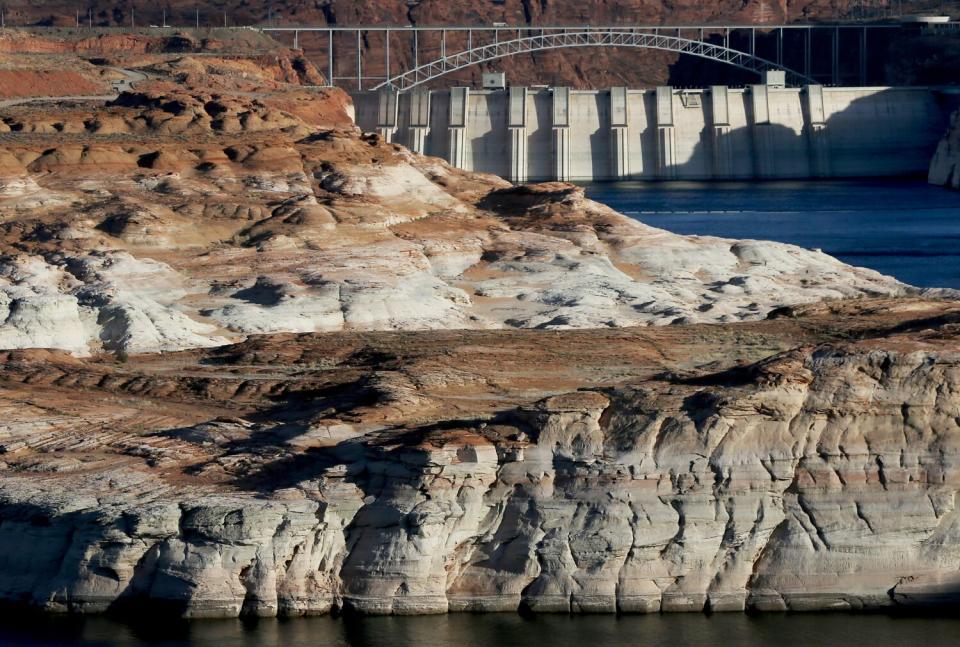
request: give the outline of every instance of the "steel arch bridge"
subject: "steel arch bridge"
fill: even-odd
[[[772,68],[784,70],[790,84],[852,82],[862,86],[869,82],[868,45],[876,40],[881,49],[888,40],[880,32],[909,28],[897,23],[827,23],[772,25],[741,24],[721,25],[513,26],[508,25],[356,26],[329,25],[323,26],[263,26],[256,28],[275,36],[291,35],[294,48],[299,48],[303,38],[313,37],[309,45],[315,61],[326,73],[327,83],[357,90],[390,88],[407,90],[471,66],[520,54],[574,47],[628,47],[667,51],[718,62],[756,73]],[[812,55],[814,50],[822,54],[814,61]]]
[[[770,69],[783,69],[786,73],[788,83],[799,85],[815,82],[812,78],[761,57],[724,46],[678,36],[649,32],[638,32],[624,28],[618,29],[581,29],[539,34],[502,41],[476,47],[450,55],[446,55],[393,76],[374,86],[374,90],[390,88],[405,91],[448,74],[478,64],[516,55],[556,49],[580,47],[626,47],[652,49],[690,55],[734,66],[760,75],[764,71]]]

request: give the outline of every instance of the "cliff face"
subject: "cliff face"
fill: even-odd
[[[958,593],[958,330],[960,306],[909,298],[909,287],[817,252],[774,243],[678,236],[646,226],[585,199],[581,189],[565,184],[513,187],[494,177],[468,174],[356,131],[343,93],[305,88],[312,70],[285,58],[275,66],[237,57],[144,54],[122,57],[123,71],[145,77],[114,100],[18,104],[0,110],[0,348],[0,463],[0,600],[60,611],[95,612],[145,604],[189,616],[298,615],[343,608],[369,613],[422,613],[460,610],[615,611],[854,608],[953,601]]]
[[[147,602],[191,617],[324,613],[335,607],[377,614],[520,609],[567,612],[852,609],[954,602],[959,594],[960,519],[955,500],[960,481],[960,356],[957,352],[957,307],[941,304],[863,303],[754,324],[613,333],[567,332],[546,341],[527,334],[462,333],[262,340],[217,351],[114,365],[53,355],[13,353],[3,361],[4,475],[0,483],[0,597],[49,609],[92,612]],[[799,343],[795,348],[750,364],[730,364],[731,353],[755,357]],[[58,403],[57,419],[37,407]],[[569,390],[550,395],[566,375]],[[717,374],[694,367],[723,367]]]
[[[940,143],[932,159],[928,176],[928,181],[932,184],[950,187],[956,189],[960,188],[960,111],[952,116],[950,126]]]

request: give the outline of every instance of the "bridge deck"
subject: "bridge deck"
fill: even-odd
[[[350,26],[336,25],[315,26],[303,25],[268,26],[256,27],[261,31],[293,32],[298,31],[345,32],[368,31],[491,31],[495,30],[508,31],[524,31],[586,29],[605,30],[611,29],[662,30],[726,29],[737,30],[753,29],[767,31],[781,29],[859,29],[863,28],[878,29],[900,29],[906,26],[917,26],[917,23],[827,23],[752,24],[696,23],[692,24],[657,24],[643,25],[625,24],[603,25],[583,24],[551,25],[496,25],[488,24],[466,25],[363,25]]]

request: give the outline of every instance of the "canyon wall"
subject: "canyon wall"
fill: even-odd
[[[343,610],[397,614],[502,610],[622,612],[881,608],[956,602],[960,531],[956,500],[960,443],[960,310],[949,291],[919,291],[870,270],[848,266],[818,251],[764,241],[674,235],[642,224],[585,198],[583,189],[565,183],[513,186],[494,176],[465,172],[357,129],[344,92],[303,86],[305,70],[221,56],[152,55],[124,62],[147,77],[109,101],[59,101],[4,106],[0,115],[0,430],[0,600],[55,611],[96,612],[138,607],[190,616],[297,615]]]
[[[7,474],[0,483],[0,598],[59,611],[93,612],[146,603],[192,617],[326,613],[335,607],[375,614],[413,614],[455,611],[619,612],[856,609],[954,603],[960,594],[960,515],[955,502],[960,480],[960,360],[952,334],[919,343],[902,339],[800,348],[733,371],[694,378],[659,378],[623,386],[564,393],[500,414],[489,423],[447,421],[324,442],[294,459],[248,492],[183,492],[169,479],[136,472],[120,464],[95,476]],[[239,457],[235,423],[225,419],[164,433],[185,448]],[[156,458],[168,474],[176,453]],[[4,451],[17,452],[7,437]]]

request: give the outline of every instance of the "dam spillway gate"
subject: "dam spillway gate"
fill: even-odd
[[[357,122],[362,129],[421,153],[443,158],[458,168],[495,174],[515,182],[536,181],[790,179],[924,175],[960,96],[931,87],[828,87],[811,84],[800,88],[762,84],[741,88],[714,86],[699,91],[663,87],[645,91],[619,87],[594,91],[557,87],[511,87],[499,90],[476,90],[462,86],[436,92],[421,88],[401,93],[389,90],[354,93]]]

